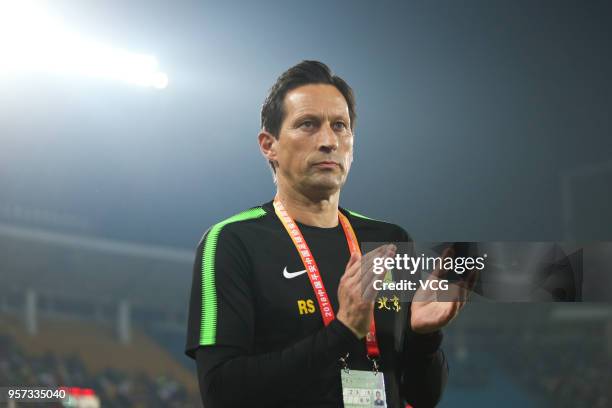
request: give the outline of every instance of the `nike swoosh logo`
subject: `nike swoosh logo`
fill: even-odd
[[[283,271],[283,276],[287,279],[291,279],[303,274],[307,272],[306,271],[305,269],[300,271],[294,272],[288,272],[286,266]]]

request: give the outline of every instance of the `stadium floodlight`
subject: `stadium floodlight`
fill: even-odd
[[[66,28],[59,17],[51,15],[41,6],[45,4],[40,0],[33,1],[23,0],[0,0],[0,73],[23,72],[50,72],[81,75],[121,81],[136,85],[161,89],[166,88],[168,84],[168,76],[159,70],[157,59],[153,56],[131,52],[86,39]]]

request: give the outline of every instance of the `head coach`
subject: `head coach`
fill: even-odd
[[[463,302],[413,302],[395,310],[376,308],[372,294],[364,297],[362,281],[372,275],[369,261],[375,256],[395,256],[396,245],[384,245],[362,256],[359,242],[410,242],[410,236],[398,225],[369,218],[339,206],[340,191],[346,180],[352,163],[355,119],[355,98],[352,90],[344,80],[332,74],[325,64],[315,61],[303,61],[284,72],[270,90],[261,112],[260,150],[271,166],[277,188],[275,199],[218,222],[207,230],[197,248],[190,299],[186,354],[196,360],[201,395],[205,408],[249,406],[264,407],[332,407],[353,406],[349,398],[362,398],[354,403],[374,402],[374,395],[383,395],[388,407],[432,407],[439,401],[446,383],[448,368],[441,347],[442,329],[458,312]],[[357,379],[353,388],[346,389],[352,378]]]

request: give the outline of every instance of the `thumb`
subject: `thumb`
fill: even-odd
[[[455,253],[453,247],[449,247],[445,249],[441,255],[442,263],[441,268],[437,268],[431,273],[432,277],[440,279],[446,277],[448,274],[443,265],[446,259],[454,257]]]
[[[353,264],[358,263],[361,258],[361,254],[360,256],[359,252],[356,252],[352,253],[349,260],[347,264],[347,268],[351,267]]]
[[[350,276],[355,275],[359,269],[352,266],[359,263],[361,258],[361,255],[357,252],[354,253],[352,253],[348,262],[345,269],[345,275]]]

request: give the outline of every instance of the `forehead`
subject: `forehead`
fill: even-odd
[[[301,86],[290,91],[286,94],[284,102],[285,113],[287,117],[310,113],[350,117],[347,103],[343,95],[335,86],[327,84],[309,84]]]

